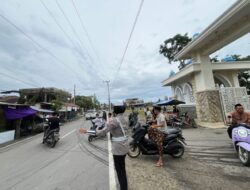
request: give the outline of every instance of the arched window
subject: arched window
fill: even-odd
[[[184,98],[183,93],[180,87],[176,87],[175,92],[177,99],[181,101],[185,101]]]
[[[195,101],[192,88],[190,84],[186,83],[184,85],[183,91],[184,99],[186,103],[186,104],[195,103]]]

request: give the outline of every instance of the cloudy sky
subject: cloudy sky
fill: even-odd
[[[166,39],[171,37],[178,33],[188,33],[190,37],[195,33],[200,32],[232,4],[236,1],[233,0],[145,0],[125,58],[119,73],[117,71],[141,0],[7,0],[1,0],[0,13],[0,62],[1,66],[0,75],[1,86],[0,91],[34,87],[57,87],[72,92],[75,83],[77,94],[90,95],[95,93],[101,102],[107,101],[107,89],[104,80],[111,80],[111,96],[113,102],[118,102],[126,98],[137,97],[149,101],[171,95],[170,89],[161,87],[161,81],[167,78],[171,70],[177,71],[177,64],[169,65],[164,57],[158,53],[160,44]],[[249,34],[216,53],[221,57],[234,53],[245,55],[248,53],[250,45]]]

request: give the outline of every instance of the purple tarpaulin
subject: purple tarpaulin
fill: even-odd
[[[18,119],[31,115],[35,114],[37,111],[34,110],[29,107],[22,107],[12,108],[6,107],[2,110],[4,110],[4,114],[6,119],[9,120],[13,120]]]

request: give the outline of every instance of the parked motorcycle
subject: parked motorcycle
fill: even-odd
[[[151,140],[145,137],[145,136],[148,132],[149,125],[145,124],[136,128],[135,131],[132,136],[133,140],[130,144],[129,149],[128,155],[132,158],[136,158],[137,157],[141,154],[146,155],[157,155],[158,153],[158,149],[156,144]],[[182,136],[182,132],[180,128],[175,128],[166,131],[166,135],[164,140],[163,142],[164,154],[168,154],[175,158],[179,158],[183,155],[185,150],[184,145],[186,144],[185,141],[184,137]]]
[[[193,118],[192,118],[188,112],[186,112],[186,113],[178,117],[176,116],[177,117],[172,117],[170,120],[171,126],[173,127],[184,128],[188,127],[197,128],[196,124],[195,123]]]
[[[246,124],[240,124],[232,130],[232,142],[236,151],[237,151],[238,155],[239,158],[242,163],[246,166],[250,166],[250,126]]]

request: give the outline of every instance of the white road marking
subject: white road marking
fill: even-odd
[[[62,139],[66,137],[76,131],[76,129],[73,130],[66,134],[61,137],[61,139]]]
[[[113,158],[111,150],[111,146],[110,135],[108,132],[108,145],[109,161],[109,184],[110,190],[117,190],[116,182],[115,177],[114,165]]]

